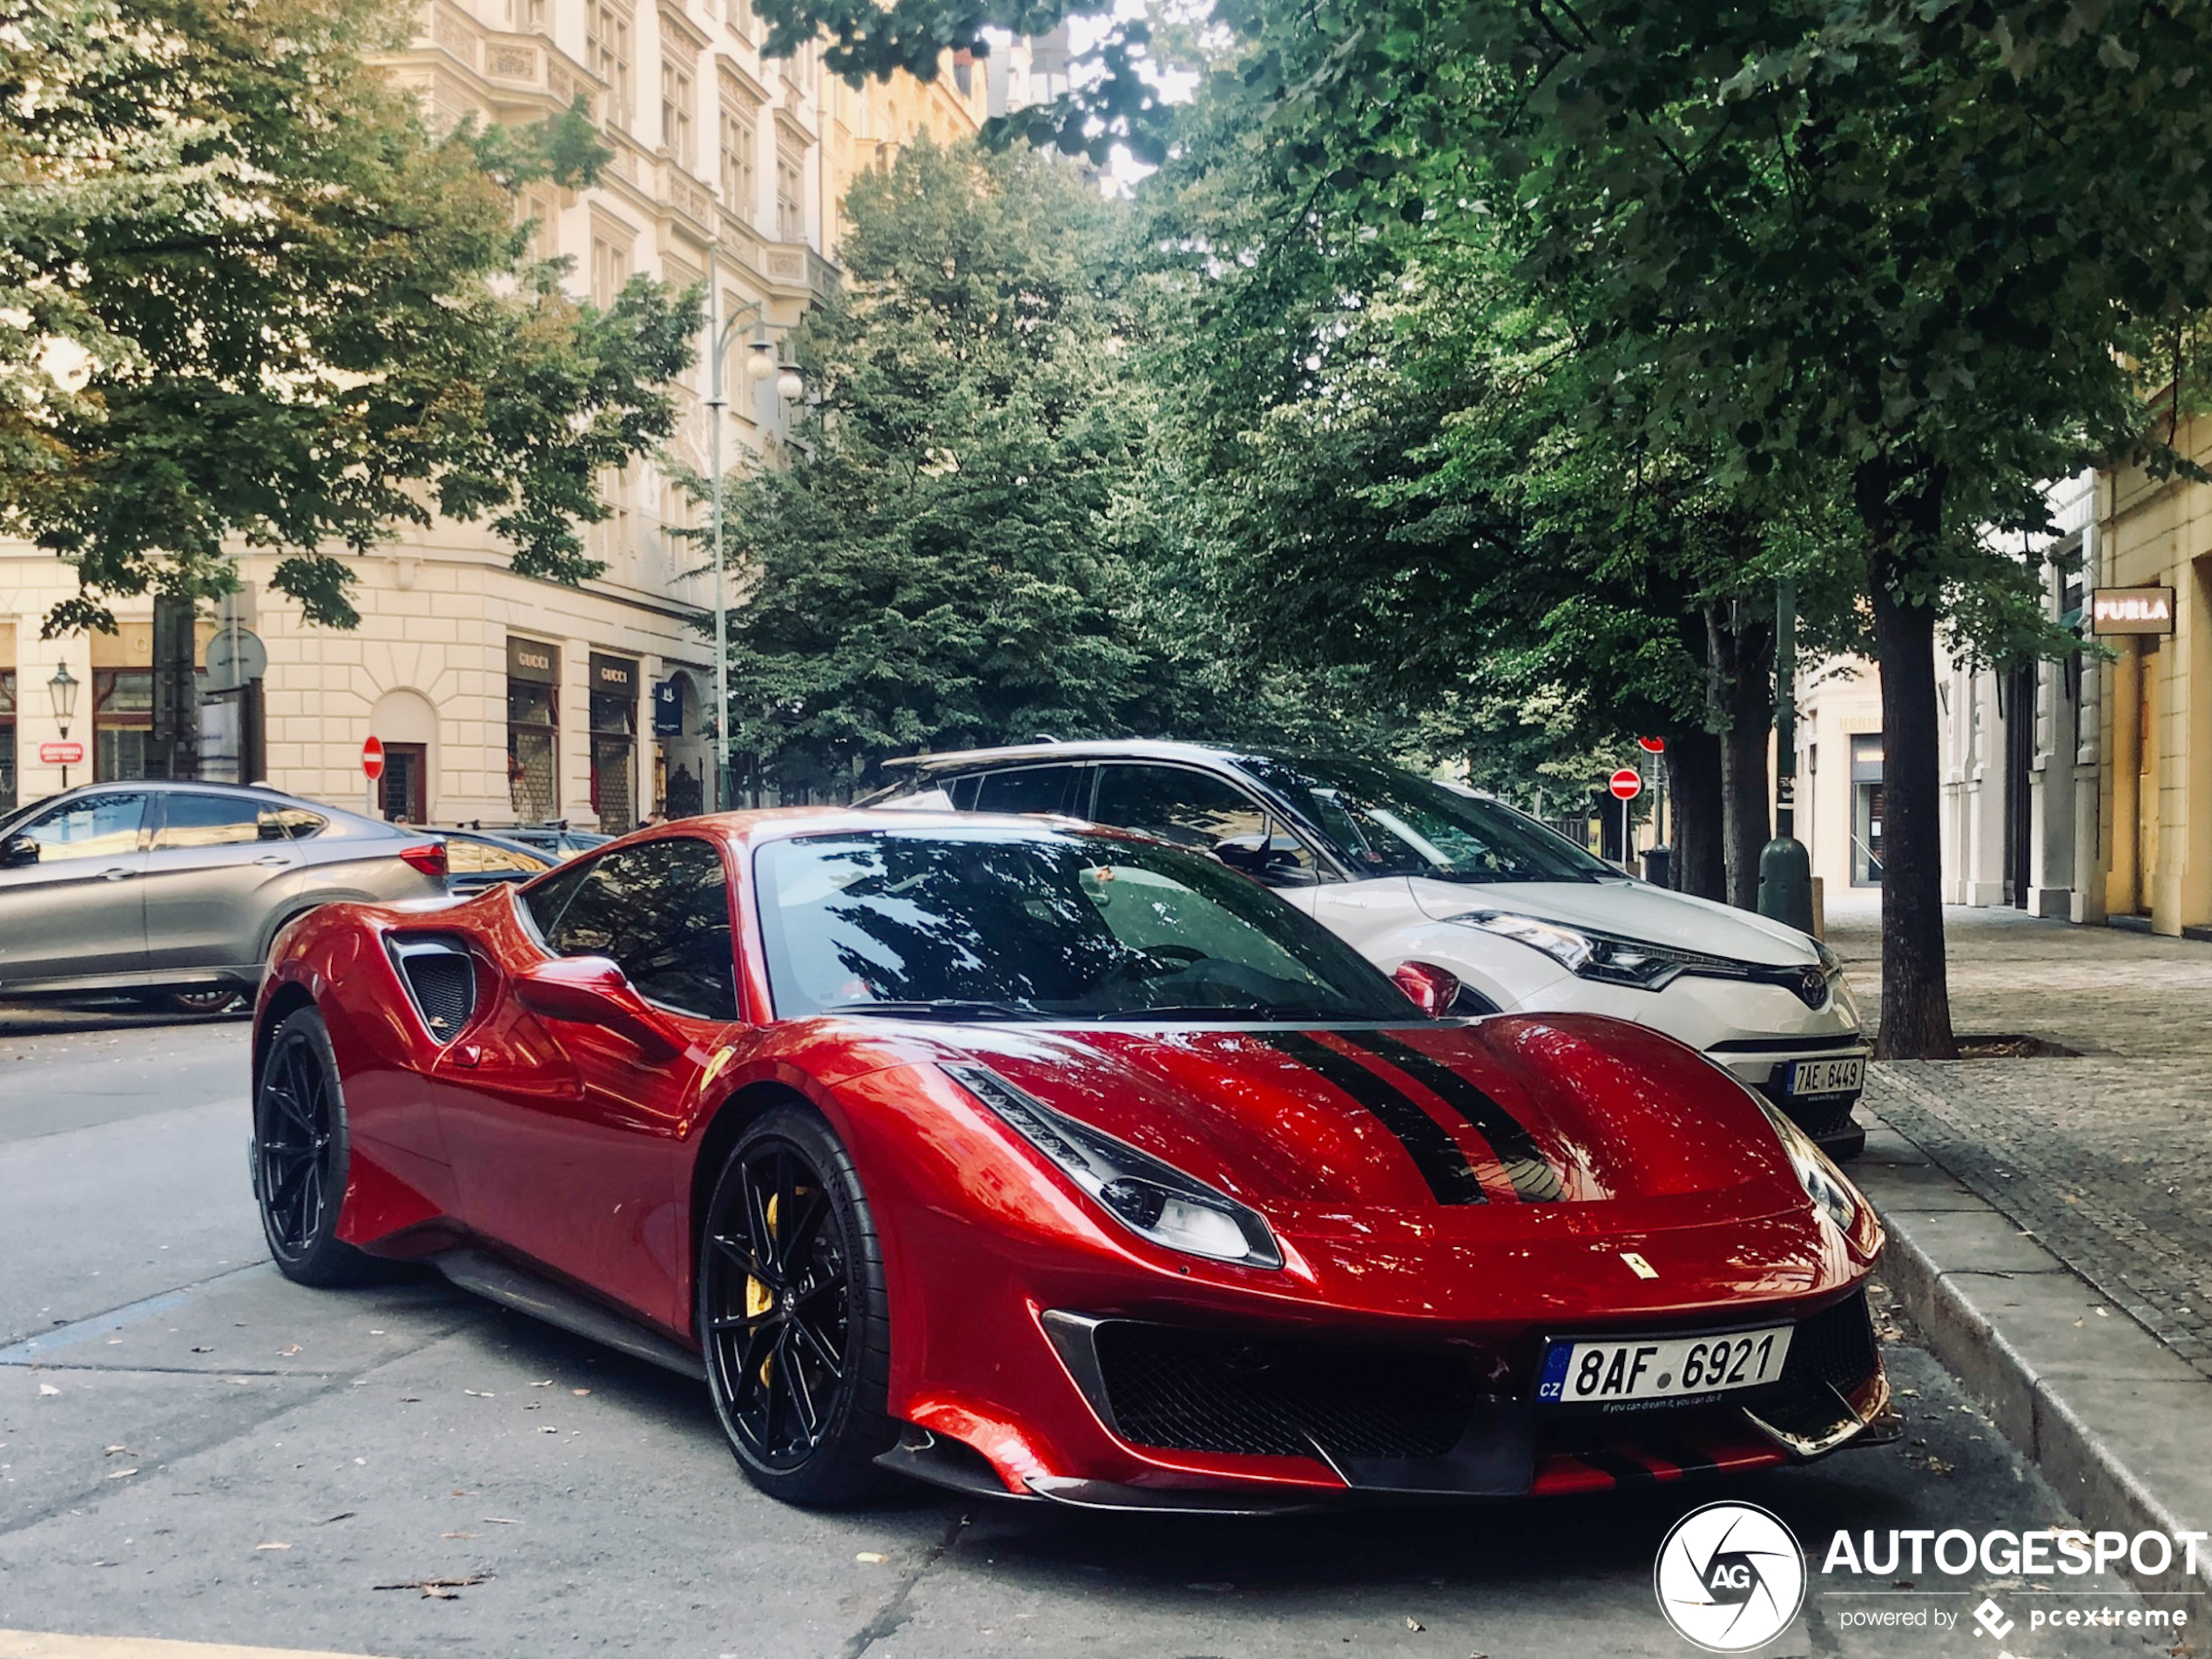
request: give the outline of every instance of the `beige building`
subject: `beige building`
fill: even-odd
[[[658,468],[643,461],[603,481],[612,514],[588,539],[606,573],[577,590],[512,575],[505,545],[480,527],[445,523],[397,536],[354,563],[361,627],[346,633],[304,625],[294,605],[266,589],[273,557],[240,557],[245,591],[210,664],[211,619],[200,632],[202,776],[255,776],[308,797],[357,806],[371,797],[358,758],[373,734],[388,757],[374,805],[410,821],[495,825],[563,819],[583,826],[624,830],[651,809],[698,810],[711,779],[711,588],[696,550],[670,532],[698,516]],[[951,64],[935,84],[901,79],[856,91],[824,75],[813,49],[785,61],[765,57],[748,0],[428,0],[414,44],[391,67],[439,121],[532,122],[583,98],[615,157],[593,188],[532,187],[522,210],[538,222],[541,251],[570,256],[576,294],[604,304],[637,272],[685,287],[703,280],[715,249],[723,316],[765,323],[772,341],[836,284],[840,201],[856,168],[885,161],[916,131],[954,139],[976,131],[991,96],[981,65]],[[40,641],[41,619],[75,588],[69,567],[23,544],[0,543],[0,806],[61,787],[61,725],[48,685],[64,668],[79,688],[68,738],[84,748],[70,783],[145,775],[153,717],[152,603],[119,607],[117,635]],[[731,353],[725,462],[774,452],[788,418],[775,381],[746,375],[744,326]],[[705,471],[710,439],[703,364],[681,381],[674,457]],[[224,656],[253,658],[234,629],[257,637],[267,659],[258,692],[226,692]]]

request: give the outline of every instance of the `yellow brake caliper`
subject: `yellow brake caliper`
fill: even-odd
[[[775,1299],[769,1289],[758,1277],[748,1274],[745,1290],[745,1312],[748,1318],[754,1318],[769,1311]],[[771,1238],[777,1237],[779,1195],[772,1195],[767,1203],[765,1218]],[[763,1359],[758,1378],[764,1387],[770,1386],[772,1359],[772,1355]]]

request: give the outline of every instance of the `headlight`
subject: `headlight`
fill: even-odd
[[[1213,1259],[1273,1269],[1283,1266],[1283,1256],[1264,1218],[1248,1207],[1156,1158],[1055,1111],[983,1066],[948,1065],[942,1068],[1132,1232],[1168,1248]]]
[[[1521,942],[1548,955],[1578,976],[1656,991],[1679,975],[1694,959],[1688,954],[1514,913],[1485,910],[1465,913],[1449,920]]]
[[[1761,1108],[1777,1133],[1802,1187],[1817,1209],[1830,1219],[1847,1237],[1858,1223],[1862,1201],[1852,1186],[1822,1150],[1802,1130],[1769,1101],[1747,1089],[1745,1092]]]

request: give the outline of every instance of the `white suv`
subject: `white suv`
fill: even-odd
[[[934,754],[888,764],[908,776],[867,805],[1057,814],[1128,828],[1210,853],[1279,891],[1388,971],[1410,960],[1437,964],[1462,981],[1461,1012],[1582,1010],[1635,1021],[1688,1042],[1777,1103],[1834,1157],[1856,1155],[1865,1136],[1852,1116],[1868,1054],[1858,1009],[1833,954],[1809,935],[1755,914],[1633,879],[1504,803],[1366,761],[1134,740],[1037,745]]]

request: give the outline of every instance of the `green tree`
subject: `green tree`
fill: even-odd
[[[690,361],[697,302],[638,279],[604,311],[566,298],[559,265],[529,260],[515,192],[533,177],[586,180],[606,155],[578,111],[527,132],[425,129],[416,101],[368,60],[404,38],[405,23],[383,0],[6,0],[0,11],[0,529],[30,537],[76,565],[81,591],[49,618],[49,630],[112,626],[109,598],[152,589],[193,597],[227,586],[226,542],[283,551],[273,582],[316,622],[350,627],[349,566],[326,549],[365,550],[398,523],[483,519],[512,545],[517,570],[571,583],[596,573],[575,527],[605,516],[594,477],[648,450],[673,428],[664,381]]]
[[[728,559],[741,574],[745,603],[732,621],[732,756],[783,789],[840,793],[875,779],[878,760],[914,749],[1177,728],[1208,689],[1175,644],[1183,620],[1151,558],[1165,527],[1144,498],[1156,404],[1130,363],[1143,346],[1143,306],[1125,279],[1116,208],[1073,168],[1027,152],[994,153],[919,141],[888,170],[861,174],[847,196],[846,288],[809,314],[797,336],[798,360],[814,394],[785,456],[733,475],[725,487]]]

